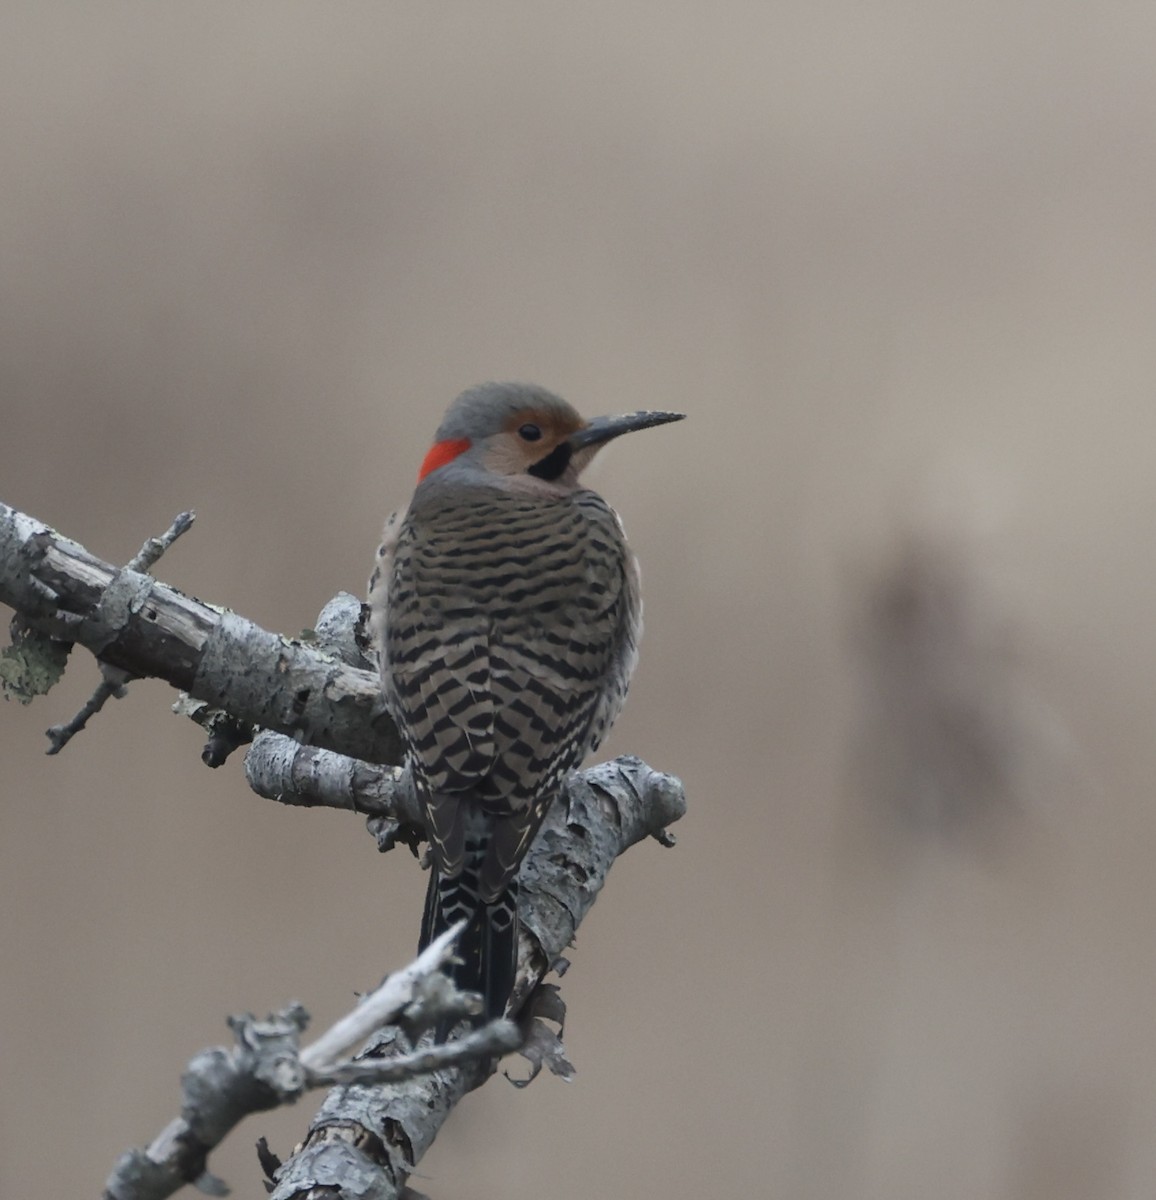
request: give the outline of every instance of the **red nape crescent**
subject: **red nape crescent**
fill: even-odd
[[[428,452],[423,462],[418,475],[419,482],[432,472],[445,465],[467,450],[472,445],[469,438],[447,440],[435,443]]]

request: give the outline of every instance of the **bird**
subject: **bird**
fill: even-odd
[[[601,744],[622,707],[637,659],[642,617],[638,567],[615,510],[578,478],[602,446],[623,434],[683,419],[682,413],[647,411],[585,420],[561,397],[530,383],[487,383],[468,389],[451,402],[422,463],[411,502],[387,519],[369,587],[369,625],[388,711],[399,729],[428,835],[430,871],[418,950],[463,919],[466,923],[448,972],[459,989],[482,995],[480,1022],[503,1016],[515,982],[517,962],[517,878],[520,864],[567,775]],[[436,1040],[448,1035],[443,1021]]]

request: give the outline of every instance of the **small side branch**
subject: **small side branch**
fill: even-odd
[[[299,1050],[298,1043],[310,1017],[298,1003],[260,1021],[249,1014],[229,1019],[235,1040],[233,1048],[217,1047],[200,1052],[189,1064],[182,1078],[182,1111],[145,1150],[129,1150],[118,1161],[105,1186],[104,1200],[162,1200],[190,1182],[209,1194],[223,1195],[229,1190],[206,1170],[209,1154],[245,1115],[296,1102],[306,1091],[339,1083],[396,1084],[435,1070],[464,1067],[481,1060],[490,1061],[519,1047],[523,1038],[517,1026],[506,1020],[492,1022],[447,1045],[423,1046],[384,1057],[351,1060],[346,1056],[384,1025],[403,1025],[413,1033],[444,1016],[455,1017],[477,1008],[477,999],[454,990],[440,969],[451,956],[460,925],[437,938],[411,965],[392,975],[311,1045]]]
[[[337,1063],[384,1025],[397,1022],[410,1006],[424,1002],[427,1007],[432,1003],[439,1015],[460,1015],[449,1010],[456,997],[447,998],[434,990],[443,987],[449,982],[439,971],[452,957],[454,944],[465,924],[460,922],[437,938],[407,967],[390,975],[375,991],[364,997],[356,1007],[301,1053],[301,1063],[306,1070],[318,1075],[334,1068]],[[436,1017],[420,1021],[424,1025],[434,1025]]]
[[[307,807],[328,807],[392,818],[411,825],[421,826],[422,817],[412,783],[405,769],[369,763],[330,751],[300,744],[282,735],[266,731],[256,736],[245,757],[245,770],[248,783],[257,794],[287,805]]]
[[[59,753],[75,735],[84,729],[89,719],[99,713],[109,699],[122,699],[127,692],[128,674],[104,663],[101,668],[102,679],[89,699],[67,723],[50,727],[46,732],[50,745],[46,753],[52,755]]]
[[[140,550],[127,565],[128,569],[141,572],[148,572],[178,538],[191,528],[195,520],[195,512],[190,510],[178,514],[166,532],[158,537],[151,537],[144,542]]]
[[[124,698],[131,677],[129,673],[103,662],[101,668],[102,679],[87,702],[67,724],[51,726],[46,732],[50,741],[49,756],[59,753],[76,734],[83,730],[90,718],[100,712],[108,700]],[[191,527],[195,519],[194,512],[187,511],[178,515],[164,534],[147,539],[138,552],[128,564],[126,570],[148,572],[175,541]]]

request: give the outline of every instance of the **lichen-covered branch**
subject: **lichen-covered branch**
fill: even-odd
[[[378,678],[364,663],[357,637],[360,606],[352,596],[335,597],[318,620],[315,640],[290,639],[270,633],[235,614],[184,595],[140,571],[172,537],[164,535],[133,566],[116,568],[26,515],[0,504],[0,601],[18,610],[16,643],[0,666],[0,683],[26,698],[48,689],[61,673],[70,645],[83,645],[109,670],[164,679],[197,700],[183,708],[210,731],[207,761],[214,765],[255,734],[245,767],[254,791],[289,803],[324,804],[365,813],[382,849],[418,836],[422,818],[407,771],[378,765],[401,762],[400,740],[386,713]],[[289,1061],[315,1081],[343,1080],[330,1092],[300,1152],[281,1165],[266,1156],[278,1200],[355,1194],[383,1199],[396,1197],[458,1099],[491,1075],[498,1043],[478,1051],[477,1037],[457,1050],[411,1045],[410,1035],[428,1023],[417,1005],[354,1063],[309,1063],[309,1050],[297,1058],[298,1012],[280,1014],[282,1027],[264,1031],[275,1045],[274,1064]],[[634,758],[623,758],[571,776],[521,867],[519,965],[510,1011],[520,1016],[523,1053],[562,1072],[569,1067],[541,1017],[560,1023],[562,1005],[541,982],[559,963],[619,853],[646,837],[673,844],[667,828],[686,811],[681,783]],[[164,1196],[189,1179],[213,1188],[203,1166],[208,1152],[243,1113],[284,1101],[284,1088],[256,1087],[244,1055],[255,1056],[259,1021],[238,1024],[238,1048],[200,1055],[185,1078],[199,1102],[219,1087],[224,1098],[216,1109],[191,1104],[147,1149],[124,1156],[106,1194],[121,1199]],[[291,1059],[277,1058],[279,1041],[292,1045]]]
[[[106,1186],[105,1200],[161,1200],[189,1181],[211,1191],[217,1184],[206,1172],[207,1155],[245,1114],[293,1102],[305,1089],[335,1083],[299,1152],[275,1169],[275,1198],[339,1196],[358,1180],[382,1200],[403,1195],[407,1178],[458,1101],[492,1074],[498,1056],[525,1041],[523,1052],[564,1062],[557,1044],[534,1016],[535,1007],[549,1017],[560,1011],[558,1004],[524,1005],[558,961],[599,892],[617,855],[648,836],[672,845],[667,828],[685,813],[682,784],[635,758],[621,758],[572,776],[533,844],[521,871],[519,969],[510,1009],[523,1012],[521,1030],[504,1021],[485,1026],[443,1046],[411,1045],[412,1034],[439,1022],[461,999],[445,976],[433,974],[446,957],[455,929],[394,976],[313,1044],[298,1052],[297,1041],[307,1018],[299,1006],[260,1022],[245,1017],[232,1020],[238,1046],[206,1051],[194,1059],[184,1076],[182,1113],[146,1149],[123,1154]],[[356,780],[377,798],[377,817],[412,824],[418,812],[409,773],[374,767],[268,733],[260,735],[249,752],[247,770],[256,790],[292,790],[298,802],[332,802],[334,780],[343,779],[354,802],[337,806],[367,809],[367,802],[356,802]],[[356,1062],[340,1057],[383,1025],[383,1030]]]
[[[0,503],[0,601],[16,610],[28,625],[60,643],[83,645],[102,662],[137,676],[158,677],[250,725],[274,730],[373,762],[399,761],[401,744],[388,717],[377,678],[306,641],[275,635],[238,615],[187,596],[140,571],[112,566],[33,518]]]
[[[521,869],[519,908],[521,922],[518,976],[511,1007],[516,1013],[566,949],[604,883],[613,860],[628,847],[650,836],[670,845],[667,827],[685,813],[685,800],[679,780],[653,770],[636,758],[621,758],[572,776],[547,818]],[[457,1102],[492,1073],[493,1062],[481,1061],[388,1085],[349,1084],[332,1089],[313,1123],[302,1149],[276,1171],[273,1200],[313,1200],[353,1193],[385,1200],[402,1196],[406,1180]],[[388,1057],[405,1049],[405,1043],[389,1031],[369,1053]]]
[[[245,770],[249,786],[259,795],[291,806],[336,808],[363,813],[368,816],[387,816],[420,827],[423,818],[409,776],[403,768],[370,763],[317,747],[305,746],[283,735],[266,731],[255,737],[245,756]]]
[[[296,1102],[306,1091],[354,1079],[370,1083],[399,1082],[436,1069],[493,1058],[519,1048],[523,1036],[511,1021],[494,1021],[445,1046],[426,1045],[391,1058],[348,1059],[348,1054],[382,1026],[403,1022],[416,1031],[444,1016],[459,1017],[478,1001],[456,991],[441,969],[452,953],[460,925],[431,944],[411,965],[393,974],[311,1045],[299,1050],[299,1040],[308,1023],[308,1013],[297,1003],[260,1021],[249,1014],[229,1018],[235,1046],[210,1048],[193,1057],[182,1077],[182,1112],[145,1149],[129,1149],[118,1161],[104,1188],[104,1200],[163,1200],[187,1184],[196,1183],[202,1191],[223,1196],[228,1189],[206,1171],[209,1154],[245,1115]]]

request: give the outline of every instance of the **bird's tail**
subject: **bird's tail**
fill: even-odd
[[[517,965],[517,883],[513,880],[493,903],[486,903],[480,896],[479,879],[482,856],[467,856],[463,870],[453,878],[442,875],[436,866],[431,866],[421,930],[419,952],[444,931],[464,918],[468,922],[456,945],[456,956],[462,961],[447,972],[461,990],[480,993],[483,999],[483,1011],[478,1023],[502,1016],[514,985]],[[443,1022],[437,1029],[437,1041],[444,1041],[451,1023]]]

